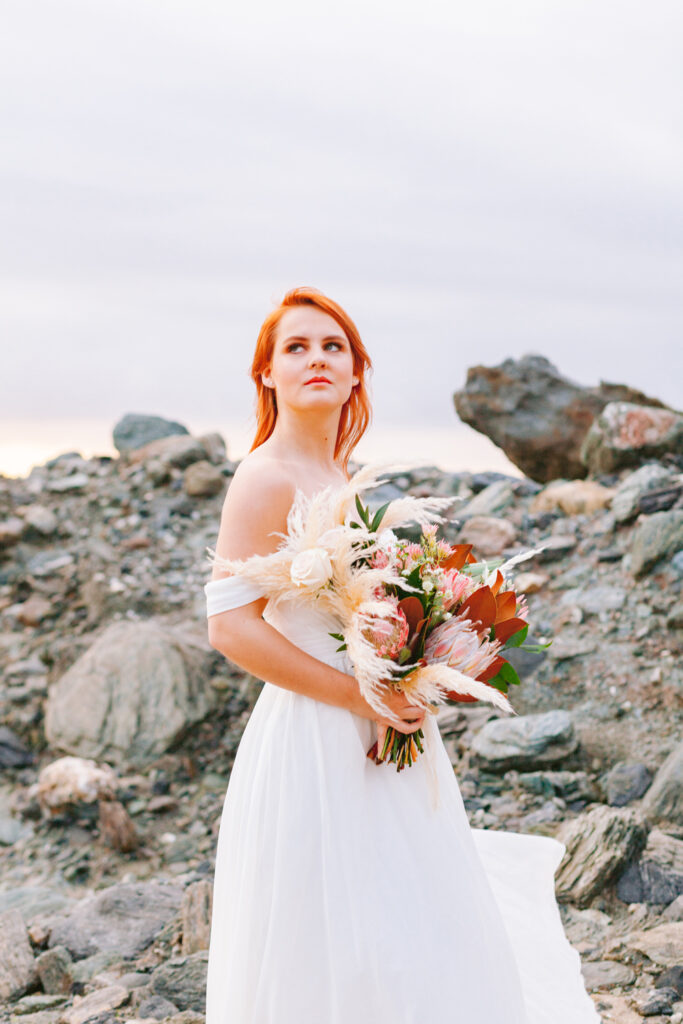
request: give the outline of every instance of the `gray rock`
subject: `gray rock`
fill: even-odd
[[[683,601],[678,601],[671,609],[667,615],[666,624],[669,629],[683,629]]]
[[[683,963],[665,970],[656,980],[655,988],[673,988],[678,998],[683,996]]]
[[[681,742],[668,756],[657,772],[652,784],[642,800],[641,809],[643,814],[651,821],[669,820],[677,824],[683,824],[683,742]]]
[[[514,499],[515,493],[514,481],[509,478],[503,478],[489,484],[467,502],[456,506],[453,515],[459,520],[466,520],[476,516],[490,517],[501,515]]]
[[[4,892],[0,892],[0,913],[12,909],[19,910],[25,923],[29,926],[35,918],[55,914],[62,914],[74,906],[75,902],[73,898],[66,894],[45,886],[13,886]]]
[[[121,620],[113,623],[49,690],[45,716],[45,731],[50,744],[69,753],[119,764],[124,762],[139,764],[171,748],[193,724],[204,719],[214,705],[215,697],[207,681],[206,653],[188,645],[177,636],[151,621],[135,622]]]
[[[603,382],[596,388],[584,388],[562,376],[556,367],[542,355],[528,354],[519,359],[507,359],[496,367],[475,366],[468,369],[465,388],[454,394],[455,408],[461,420],[487,436],[532,480],[545,482],[559,478],[574,479],[585,477],[586,469],[581,457],[582,443],[594,419],[608,403],[615,400],[652,401],[629,388]]]
[[[46,507],[38,505],[30,505],[23,514],[24,521],[27,528],[27,537],[32,531],[36,534],[43,537],[50,536],[56,532],[58,524],[57,517],[53,511]]]
[[[625,941],[628,948],[645,954],[649,959],[663,967],[676,967],[680,962],[683,945],[683,921],[659,924],[651,928],[632,932],[627,935]]]
[[[618,487],[611,503],[611,510],[617,522],[626,522],[639,513],[639,501],[643,495],[666,485],[675,477],[674,473],[657,462],[647,463],[625,477]]]
[[[30,750],[26,747],[22,740],[6,725],[0,725],[0,768],[16,767],[25,766],[33,763],[34,757]]]
[[[561,709],[548,712],[488,721],[474,739],[472,745],[473,753],[481,764],[490,771],[503,772],[511,768],[530,769],[561,763],[578,748],[578,744],[570,715]]]
[[[584,771],[578,771],[574,772],[561,770],[555,771],[550,770],[525,773],[519,773],[518,782],[524,789],[545,797],[558,796],[567,802],[571,802],[579,800],[592,801],[599,800],[600,795],[597,787],[589,775]]]
[[[152,994],[140,1002],[136,1012],[136,1017],[142,1020],[152,1017],[158,1020],[162,1020],[167,1017],[177,1014],[179,1009],[175,1004],[160,995]]]
[[[635,979],[635,972],[628,966],[617,961],[605,960],[607,961],[588,961],[583,963],[581,969],[586,988],[590,992],[598,991],[602,989],[609,989],[617,985],[622,986],[632,984]]]
[[[649,571],[662,559],[668,559],[683,548],[683,509],[670,509],[672,510],[658,512],[644,519],[637,524],[632,535],[629,556],[629,570],[636,578]]]
[[[47,993],[70,993],[73,982],[73,976],[71,970],[73,962],[68,950],[62,946],[56,946],[41,953],[36,959],[36,967],[43,990]]]
[[[637,763],[619,762],[612,767],[601,780],[605,790],[608,804],[612,806],[624,806],[641,797],[647,790],[652,780],[652,776],[645,764]]]
[[[665,920],[674,922],[679,921],[683,921],[683,895],[676,898],[665,910],[662,915]]]
[[[558,900],[572,903],[585,908],[643,847],[646,839],[646,829],[644,823],[636,811],[630,809],[610,808],[600,805],[563,824],[556,837],[566,845],[566,851],[556,873],[556,892]]]
[[[35,986],[37,981],[36,967],[27,930],[22,916],[18,910],[13,909],[0,913],[0,1000],[16,999]]]
[[[52,481],[47,484],[47,490],[56,493],[62,493],[80,491],[84,490],[90,482],[88,475],[84,473],[73,473],[69,475]]]
[[[74,958],[79,959],[98,953],[115,953],[120,959],[131,958],[146,948],[165,925],[177,915],[182,899],[182,887],[154,882],[141,883],[119,883],[85,897],[74,910],[55,924],[49,938],[49,947],[64,946]]]
[[[60,1020],[61,1024],[107,1024],[116,1022],[116,1016],[109,1012],[127,1002],[129,998],[129,993],[122,985],[112,984],[97,989],[83,996],[81,1000],[63,1011]]]
[[[683,842],[655,828],[649,834],[646,846],[638,860],[629,864],[617,883],[616,894],[624,903],[669,904],[683,893]]]
[[[615,401],[606,405],[591,426],[581,447],[581,460],[592,475],[611,473],[624,468],[637,467],[650,460],[659,458],[669,452],[680,452],[683,448],[683,416],[671,409],[640,405],[630,402]]]
[[[139,448],[152,441],[174,435],[184,435],[189,434],[188,429],[178,422],[168,420],[162,417],[152,415],[128,413],[119,420],[113,429],[113,439],[114,447],[120,452],[127,452]]]
[[[184,487],[187,494],[196,497],[209,497],[220,494],[226,487],[227,481],[221,470],[205,459],[201,459],[188,466],[184,473]]]
[[[208,956],[208,951],[199,951],[189,955],[172,957],[153,971],[151,981],[153,991],[173,1003],[182,1010],[192,1009],[201,1012],[205,1011],[206,979]]]
[[[677,994],[673,988],[660,988],[648,993],[638,1001],[638,1007],[639,1011],[643,1017],[648,1017],[657,1016],[663,1014],[670,1015],[672,1011],[672,1007],[677,998]]]

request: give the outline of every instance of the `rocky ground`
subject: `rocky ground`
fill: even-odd
[[[218,434],[192,438],[180,425],[166,425],[154,440],[130,419],[116,426],[118,459],[66,453],[21,478],[0,480],[0,1020],[33,1024],[110,1024],[115,1021],[202,1022],[214,855],[221,807],[237,744],[261,685],[208,647],[202,585],[210,576],[205,547],[214,545],[223,497],[235,469]],[[516,653],[522,684],[509,694],[520,716],[511,719],[477,703],[442,709],[440,726],[473,826],[557,835],[568,849],[556,875],[556,889],[567,934],[581,955],[585,979],[604,1021],[683,1021],[683,744],[681,740],[683,601],[683,446],[669,419],[658,427],[669,440],[653,450],[651,432],[631,432],[627,445],[613,406],[602,403],[600,438],[586,447],[585,476],[547,479],[489,474],[449,474],[428,466],[392,480],[369,496],[373,505],[401,493],[454,495],[447,539],[471,544],[483,558],[543,546],[543,551],[517,566],[517,589],[527,594],[534,639],[553,639],[545,654]],[[608,459],[609,446],[629,457]]]

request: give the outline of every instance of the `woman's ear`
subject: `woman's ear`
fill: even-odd
[[[264,386],[271,388],[275,387],[274,386],[271,375],[264,371],[261,375],[262,382]]]

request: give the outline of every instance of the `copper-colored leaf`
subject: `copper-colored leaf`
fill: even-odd
[[[527,625],[526,621],[520,618],[514,617],[495,624],[495,639],[500,640],[503,644],[513,635]]]
[[[442,569],[452,569],[459,570],[469,561],[477,561],[473,557],[469,557],[471,552],[472,544],[461,544],[452,546],[451,554],[437,563]]]
[[[483,586],[470,595],[457,611],[458,617],[470,619],[473,623],[480,622],[482,627],[488,630],[494,622],[496,617],[496,601],[489,586]]]
[[[512,589],[498,594],[496,598],[497,611],[495,621],[496,624],[504,620],[512,617],[515,613],[517,602],[517,598],[516,594]]]
[[[399,601],[398,606],[403,612],[408,623],[411,634],[417,630],[418,624],[423,616],[423,607],[421,601],[415,596],[411,595]]]

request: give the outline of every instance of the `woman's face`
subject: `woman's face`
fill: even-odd
[[[353,386],[360,381],[353,371],[353,356],[350,344],[343,330],[334,318],[313,306],[298,306],[287,309],[280,319],[276,332],[273,353],[269,368],[261,375],[264,385],[275,388],[278,406],[284,403],[298,409],[332,409],[340,407],[349,399]],[[313,378],[324,378],[327,382],[314,382]]]

